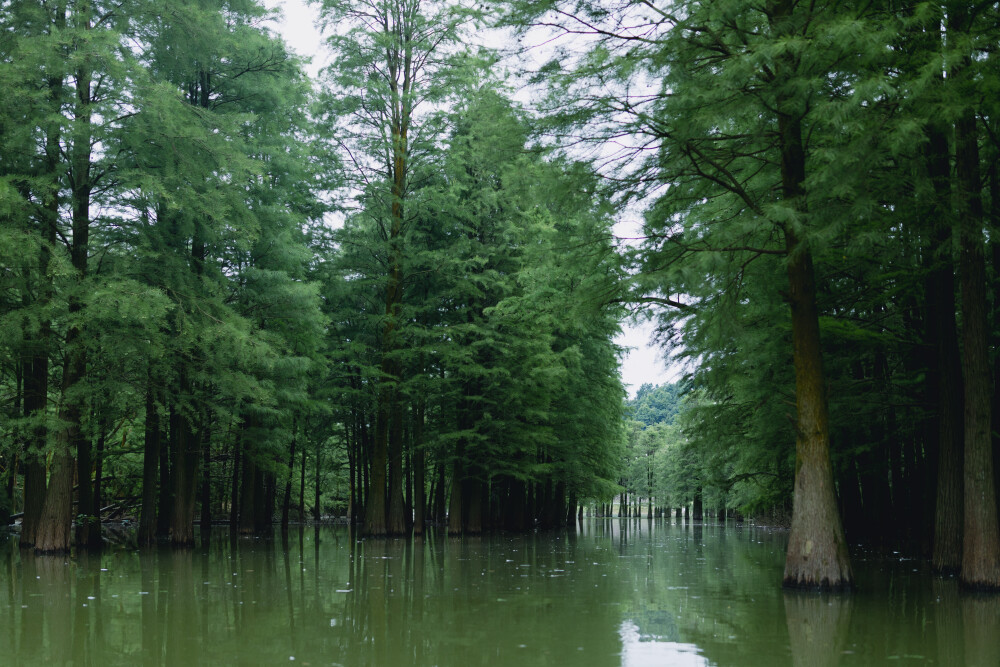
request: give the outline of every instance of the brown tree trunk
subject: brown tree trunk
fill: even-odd
[[[787,552],[783,583],[787,587],[834,589],[851,588],[852,577],[846,541],[837,505],[829,449],[829,419],[820,338],[814,270],[811,252],[790,227],[785,232],[789,286],[788,297],[791,313],[796,396],[796,464],[792,521]],[[805,174],[805,163],[800,120],[781,113],[778,124],[781,143],[782,195],[790,203],[799,206]]]
[[[36,350],[31,351],[29,365],[25,370],[23,413],[25,417],[36,420],[30,431],[28,446],[23,456],[25,470],[24,489],[24,512],[20,542],[20,547],[33,547],[37,536],[37,529],[47,489],[47,479],[44,453],[48,431],[43,422],[47,402],[49,358],[46,350],[48,333],[46,324],[45,331],[40,332]]]
[[[960,278],[962,319],[963,369],[965,377],[964,520],[962,564],[960,578],[963,585],[979,589],[1000,589],[1000,534],[998,530],[991,432],[991,416],[992,382],[989,357],[983,217],[976,116],[968,109],[956,123],[956,170],[958,189],[960,236]]]
[[[152,374],[147,375],[146,401],[142,493],[138,539],[139,546],[150,546],[155,542],[156,534],[156,504],[157,476],[160,451],[160,435],[159,416],[155,398]]]
[[[199,495],[200,501],[200,517],[199,522],[203,540],[209,539],[212,526],[212,501],[211,466],[211,436],[210,423],[207,410],[203,410],[201,416],[201,422],[198,435],[198,446],[201,453],[201,487]]]
[[[73,452],[83,453],[87,460],[86,479],[81,479],[82,499],[90,505],[92,498],[90,483],[90,441],[83,433],[81,428],[85,399],[74,389],[85,378],[87,361],[82,325],[77,324],[69,329],[66,336],[67,361],[64,370],[60,418],[66,424],[55,444],[48,488],[39,521],[35,550],[41,552],[67,552],[71,546],[72,520],[72,488],[74,472]],[[90,73],[83,68],[77,71],[77,95],[74,118],[76,122],[72,152],[72,239],[70,254],[77,284],[82,284],[87,277],[90,222],[91,184],[90,174],[91,158],[90,106],[91,100]],[[83,303],[79,294],[70,294],[68,309],[71,318],[83,310]],[[89,18],[82,16],[83,23],[89,27]]]
[[[386,534],[386,504],[389,426],[389,399],[383,396],[390,391],[384,380],[379,390],[379,399],[377,409],[374,448],[373,446],[369,488],[366,499],[364,532],[366,535],[381,536]],[[387,367],[387,360],[383,360],[383,374]]]
[[[927,302],[927,341],[931,351],[927,377],[930,399],[935,401],[935,420],[937,443],[937,479],[934,524],[933,567],[939,573],[958,573],[961,564],[963,509],[963,386],[956,320],[954,264],[952,256],[952,220],[950,214],[951,188],[947,137],[938,127],[928,130],[928,174],[933,187],[934,195],[927,224],[932,246],[927,252],[929,267],[925,287]]]
[[[171,413],[172,452],[173,462],[171,474],[171,481],[173,501],[170,516],[170,542],[176,546],[192,546],[194,542],[194,521],[200,452],[199,444],[187,417],[175,409]]]
[[[314,519],[317,523],[321,521],[322,517],[320,477],[322,458],[321,440],[317,438],[316,442],[315,457],[314,480],[314,507],[313,509]]]
[[[289,455],[288,472],[288,476],[283,495],[281,515],[281,527],[283,531],[287,530],[289,523],[289,518],[292,486],[292,482],[294,475],[294,470],[297,430],[297,421],[293,416],[293,429]],[[352,497],[353,499],[353,465],[350,466],[349,475]]]
[[[170,518],[173,505],[173,486],[171,480],[171,458],[170,453],[172,449],[176,447],[175,420],[171,417],[174,407],[168,407],[167,430],[161,433],[159,451],[159,481],[157,501],[156,524],[156,537],[161,538],[168,538],[170,530]],[[166,436],[165,440],[162,436],[164,432]]]
[[[21,547],[34,547],[47,492],[46,454],[49,434],[44,422],[48,397],[49,351],[51,324],[47,320],[39,323],[39,331],[31,352],[31,370],[25,377],[24,415],[38,420],[32,430],[32,442],[25,454],[25,503],[20,542]],[[41,298],[47,302],[52,298],[53,288],[48,272],[52,250],[55,246],[60,207],[60,197],[61,129],[58,123],[45,133],[45,167],[47,177],[51,179],[49,186],[42,194],[43,203],[40,222],[43,240],[39,252],[39,277]],[[62,101],[64,81],[60,74],[47,80],[48,100],[54,115]],[[55,5],[52,25],[57,32],[66,26],[66,2],[60,2]]]
[[[462,534],[464,523],[464,518],[463,479],[464,474],[459,456],[456,459],[453,468],[449,503],[448,520],[448,534],[453,535],[458,535]]]
[[[414,411],[413,440],[413,490],[412,495],[414,511],[414,533],[419,534],[424,533],[425,513],[425,474],[426,452],[423,446],[424,402],[420,398]]]
[[[403,495],[404,476],[403,465],[403,411],[398,391],[393,389],[394,396],[390,406],[391,415],[389,441],[389,484],[388,511],[386,529],[386,535],[405,535],[410,523]]]

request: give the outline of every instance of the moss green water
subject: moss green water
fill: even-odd
[[[644,520],[592,519],[580,531],[451,539],[431,536],[411,541],[352,540],[345,528],[291,529],[287,540],[231,540],[221,531],[202,549],[145,553],[113,549],[98,557],[37,557],[20,553],[13,539],[0,548],[3,590],[0,605],[0,664],[151,665],[516,665],[865,665],[894,664],[1000,665],[1000,598],[962,595],[953,580],[934,579],[921,562],[897,560],[855,560],[860,591],[848,597],[785,593],[780,588],[785,533],[734,525],[695,525]]]

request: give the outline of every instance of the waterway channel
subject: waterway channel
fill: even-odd
[[[694,524],[678,520],[586,519],[580,530],[454,539],[434,534],[410,540],[359,540],[343,526],[292,527],[285,538],[231,540],[224,529],[195,549],[139,551],[116,546],[98,556],[42,557],[20,552],[13,536],[0,546],[0,663],[16,665],[370,665],[374,666],[701,665],[1000,665],[1000,597],[964,595],[953,580],[932,577],[925,562],[898,558],[854,558],[859,591],[847,596],[782,592],[780,585],[786,536],[785,532],[739,524]]]

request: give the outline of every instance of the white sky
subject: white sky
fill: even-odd
[[[642,384],[649,383],[656,385],[675,381],[682,375],[678,367],[668,367],[664,360],[663,352],[651,344],[652,325],[648,323],[632,324],[625,321],[622,333],[615,342],[628,349],[622,361],[621,370],[623,381],[631,398]],[[280,8],[283,14],[282,20],[275,23],[275,30],[283,36],[287,44],[299,55],[311,57],[312,63],[306,70],[314,79],[321,68],[329,64],[329,55],[325,50],[318,27],[318,9],[302,0],[264,0],[265,5],[272,8]],[[620,236],[630,236],[627,230],[616,225],[616,233]]]

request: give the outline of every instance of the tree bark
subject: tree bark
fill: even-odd
[[[156,504],[157,476],[160,453],[160,435],[159,416],[155,398],[152,376],[151,373],[147,379],[143,471],[142,494],[138,540],[139,544],[143,546],[149,546],[155,542],[156,534]]]
[[[783,584],[787,587],[831,589],[846,589],[852,586],[852,577],[846,541],[837,505],[829,449],[829,416],[821,347],[813,259],[809,248],[788,225],[784,230],[787,256],[788,295],[792,324],[793,358],[796,394],[796,461],[792,523],[789,538]],[[801,209],[802,185],[805,180],[805,155],[802,140],[801,122],[796,116],[780,113],[778,119],[781,153],[782,194],[787,202]]]
[[[935,401],[934,422],[937,440],[937,476],[932,565],[940,573],[957,573],[961,566],[963,510],[963,395],[964,391],[956,321],[954,263],[952,256],[952,219],[950,215],[951,188],[947,138],[941,129],[935,126],[928,130],[927,166],[934,193],[933,201],[928,203],[930,214],[926,225],[932,240],[927,253],[929,268],[925,285],[927,304],[927,342],[931,350],[927,379],[930,398]]]
[[[991,422],[992,381],[989,361],[985,260],[978,141],[975,116],[970,108],[956,121],[956,170],[958,189],[960,236],[960,277],[962,320],[963,369],[965,378],[964,510],[963,549],[960,579],[964,586],[979,589],[1000,590],[1000,535],[998,531],[996,498],[994,485]]]
[[[414,533],[422,534],[424,530],[425,516],[425,475],[426,453],[423,447],[424,406],[423,399],[419,399],[414,412],[413,441],[413,484],[412,501],[414,509]]]
[[[200,452],[199,444],[188,418],[175,408],[171,413],[172,452],[173,462],[171,474],[171,481],[173,501],[170,516],[170,540],[173,545],[186,547],[194,545],[194,521]],[[182,381],[182,388],[187,384]]]

